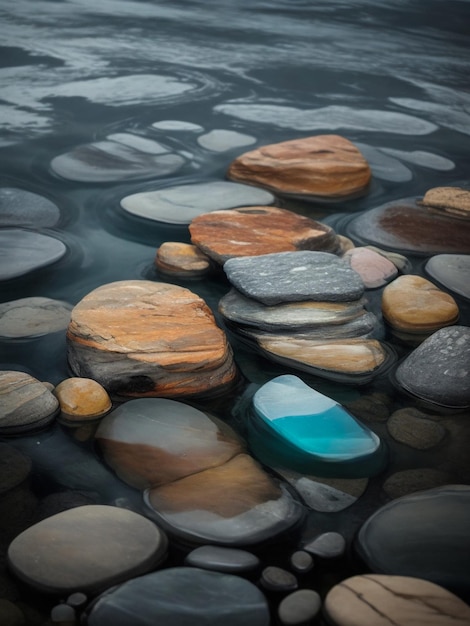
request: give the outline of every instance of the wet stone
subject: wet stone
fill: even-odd
[[[327,559],[342,557],[345,552],[346,546],[345,537],[337,532],[325,532],[307,543],[303,544],[302,549],[315,556]]]
[[[217,325],[211,310],[201,298],[187,289],[171,284],[140,280],[129,280],[103,285],[86,296],[73,309],[67,335],[68,361],[75,376],[95,379],[110,393],[126,396],[168,396],[175,397],[213,393],[232,385],[237,376],[231,348],[224,333]]]
[[[393,474],[386,479],[383,485],[384,492],[391,498],[398,498],[416,492],[443,486],[449,484],[450,478],[449,474],[440,470],[432,468],[418,468],[416,469],[402,470]]]
[[[284,487],[265,473],[245,451],[244,443],[227,424],[186,404],[166,399],[140,399],[124,403],[103,419],[96,433],[96,438],[105,460],[125,482],[140,489],[146,489],[144,496],[148,514],[170,532],[192,543],[218,543],[228,546],[252,544],[287,530],[299,520],[302,514],[302,506],[292,498]]]
[[[250,145],[256,143],[256,138],[252,136],[240,133],[235,131],[222,129],[214,129],[207,133],[198,137],[197,141],[199,145],[208,150],[218,153]]]
[[[252,298],[246,297],[233,287],[219,302],[219,311],[225,319],[234,324],[254,327],[261,330],[270,331],[300,330],[310,328],[319,327],[323,329],[327,326],[335,328],[357,319],[365,314],[364,301],[360,299],[349,302],[322,302],[308,301],[283,303],[270,306],[265,305]]]
[[[185,557],[185,565],[211,570],[235,574],[243,574],[247,572],[251,572],[260,566],[259,558],[250,552],[244,550],[207,545],[198,547],[192,551]]]
[[[201,132],[204,130],[202,126],[191,122],[179,120],[161,120],[157,122],[154,122],[151,126],[158,130],[170,131],[185,132],[187,131],[192,132]]]
[[[288,302],[311,301],[347,302],[361,298],[364,291],[364,285],[359,275],[350,268],[346,262],[330,253],[318,251],[299,251],[229,259],[224,265],[224,270],[231,284],[246,296],[254,299],[268,306]]]
[[[59,408],[58,400],[42,383],[28,374],[18,371],[0,371],[0,434],[4,436],[23,434],[28,431],[34,431],[47,427],[54,420]]]
[[[40,195],[23,189],[6,187],[0,187],[0,226],[10,226],[30,228],[45,228],[54,227],[60,219],[60,212],[58,207],[52,201],[45,197]]]
[[[409,414],[408,409],[401,409],[392,414],[387,423],[387,429],[391,436],[397,441],[418,450],[424,450],[438,445],[444,438],[446,434],[446,429],[440,424],[430,419],[422,418],[417,418]]]
[[[361,424],[336,402],[307,385],[298,377],[290,375],[282,375],[261,386],[253,397],[249,425],[249,437],[251,446],[258,456],[269,465],[328,476],[369,476],[380,470],[383,464],[383,448],[379,437]],[[265,451],[267,455],[267,460],[262,456]]]
[[[280,621],[283,626],[301,626],[309,623],[318,615],[321,608],[321,599],[319,595],[316,591],[309,589],[302,589],[294,592],[285,597],[280,603],[278,609],[278,616]]]
[[[48,518],[32,526],[15,538],[8,548],[8,562],[13,573],[24,582],[40,591],[48,593],[69,593],[79,590],[85,593],[98,591],[153,569],[166,557],[167,537],[151,521],[132,511],[104,505],[91,505],[71,509]]]
[[[393,263],[398,270],[404,273],[411,271],[411,264],[409,260],[404,256],[398,253],[386,250],[370,245],[364,247],[375,252],[379,254],[387,259],[392,263]]]
[[[28,479],[31,471],[32,463],[30,459],[17,449],[5,443],[0,443],[0,496],[21,485]]]
[[[121,207],[127,212],[134,215],[159,222],[178,224],[188,224],[199,215],[212,211],[221,210],[253,205],[268,205],[273,203],[275,199],[270,192],[245,185],[224,181],[215,181],[211,182],[174,186],[152,191],[143,191],[124,197],[121,201]]]
[[[58,261],[66,254],[67,248],[63,242],[53,237],[36,232],[15,228],[1,228],[0,233],[0,280],[7,280],[18,277],[36,270],[50,265]]]
[[[355,547],[360,557],[371,571],[394,575],[411,576],[425,579],[440,585],[462,596],[468,596],[470,589],[470,573],[468,567],[468,556],[470,548],[470,538],[468,533],[470,496],[470,487],[463,485],[448,485],[443,487],[422,491],[396,499],[379,509],[366,520],[357,535]]]
[[[470,282],[468,278],[470,274],[470,255],[461,255],[443,254],[434,256],[428,260],[425,266],[425,270],[430,277],[440,283],[446,288],[470,300]]]
[[[362,420],[369,422],[385,422],[390,416],[391,399],[385,394],[378,392],[374,392],[363,396],[362,396],[355,400],[346,403],[345,406],[352,414]]]
[[[292,470],[287,470],[283,468],[276,468],[276,470],[288,483],[292,485],[308,507],[316,511],[329,513],[341,511],[355,503],[360,496],[362,496],[368,484],[368,478],[362,478],[351,479],[345,478],[328,478],[301,474]]]
[[[459,316],[459,308],[452,296],[441,290],[428,280],[416,275],[404,275],[397,278],[384,288],[382,300],[382,314],[393,330],[401,334],[406,333],[427,335],[441,328],[455,323]]]
[[[337,135],[319,135],[265,146],[241,155],[234,160],[227,171],[230,179],[267,187],[281,193],[321,197],[335,199],[366,191],[371,177],[371,173],[368,163],[357,147],[345,138]]]
[[[48,494],[40,500],[38,505],[34,513],[34,522],[36,523],[62,512],[73,508],[96,504],[98,503],[98,495],[92,492],[86,492],[67,490]]]
[[[416,198],[406,198],[391,202],[365,212],[351,220],[347,227],[345,234],[355,239],[373,244],[379,247],[391,248],[396,252],[427,255],[444,253],[465,254],[470,253],[470,228],[460,220],[444,215],[437,214],[430,211],[416,202]]]
[[[297,578],[290,572],[282,568],[274,566],[269,566],[264,568],[261,574],[260,582],[261,586],[267,590],[278,592],[288,592],[296,590],[298,586]]]
[[[124,144],[121,137],[118,141],[109,139],[78,146],[71,150],[52,159],[50,166],[53,172],[59,176],[68,180],[82,182],[97,183],[167,176],[176,172],[187,162],[181,155],[171,153],[168,149],[164,154],[155,141],[155,154],[150,153],[147,144],[143,151],[137,135],[135,141],[124,140]],[[135,147],[136,142],[139,147]]]
[[[325,599],[324,608],[329,623],[335,626],[388,626],[392,625],[401,626],[432,624],[434,626],[467,626],[470,622],[470,607],[458,597],[443,587],[417,577],[367,574],[360,576],[355,576],[344,580],[329,591]]]
[[[378,288],[390,282],[397,275],[398,271],[395,265],[385,257],[372,250],[365,247],[358,247],[346,252],[343,258],[349,262],[352,269],[360,275],[364,283],[366,289]]]
[[[307,552],[302,550],[298,550],[290,556],[290,565],[293,570],[299,574],[303,574],[307,573],[313,569],[314,565],[314,561],[312,556]]]
[[[445,214],[457,218],[466,219],[470,219],[470,190],[457,187],[437,187],[427,191],[420,203],[430,210]]]
[[[220,264],[234,257],[249,257],[301,250],[317,250],[335,253],[339,248],[337,238],[332,228],[308,217],[275,207],[251,206],[231,210],[207,212],[193,219],[189,227],[192,243],[196,245],[206,254]]]
[[[129,626],[129,615],[132,615],[133,626],[155,626],[155,624],[171,624],[175,626],[185,626],[197,622],[198,626],[210,626],[221,623],[227,626],[269,626],[270,620],[268,604],[262,592],[254,585],[241,577],[193,568],[180,567],[166,569],[131,580],[103,595],[93,604],[87,617],[87,626],[100,626],[106,623],[115,626]]]
[[[212,271],[212,260],[198,248],[191,244],[176,242],[164,242],[157,250],[155,261],[156,268],[162,273],[171,276],[176,277],[199,278],[206,275]]]
[[[98,382],[92,379],[75,377],[63,380],[60,384],[55,387],[54,392],[59,401],[61,413],[61,418],[67,422],[79,422],[98,419],[104,416],[112,407],[111,401],[107,392]]]
[[[30,297],[6,302],[0,304],[0,337],[11,339],[25,337],[33,337],[51,333],[66,329],[70,320],[70,313],[73,307],[65,302],[43,297]]]
[[[470,328],[463,326],[451,326],[439,330],[434,333],[404,359],[395,372],[395,379],[398,386],[407,392],[434,407],[457,409],[470,407],[470,378],[468,374],[469,364],[468,357],[470,338]]]
[[[85,593],[80,592],[76,592],[71,594],[67,597],[66,602],[68,605],[76,609],[81,609],[85,607],[88,602],[88,598]]]
[[[52,624],[57,624],[60,626],[75,626],[76,622],[76,613],[73,607],[72,607],[67,604],[63,603],[64,604],[59,604],[53,607],[51,611],[51,620]]]

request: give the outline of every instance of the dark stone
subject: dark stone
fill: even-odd
[[[185,565],[216,571],[236,574],[240,574],[254,570],[260,565],[259,559],[253,554],[244,550],[207,545],[199,547],[192,551],[185,557]]]
[[[302,546],[302,549],[316,556],[327,559],[340,557],[344,554],[346,547],[346,542],[344,536],[337,532],[325,532]]]
[[[302,574],[307,573],[313,569],[314,565],[314,560],[312,556],[307,552],[303,550],[299,550],[290,555],[290,565],[297,573]]]
[[[301,589],[290,594],[284,598],[279,605],[278,610],[278,616],[280,621],[283,626],[300,626],[311,622],[319,613],[321,606],[321,599],[319,595],[316,591],[309,589]]]
[[[283,592],[288,592],[296,590],[298,586],[298,582],[296,577],[293,574],[282,568],[274,566],[269,566],[264,568],[261,574],[260,583],[264,588],[270,591]]]

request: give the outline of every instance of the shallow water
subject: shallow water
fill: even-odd
[[[303,0],[178,0],[158,1],[107,0],[17,1],[0,5],[2,44],[0,60],[0,184],[40,193],[58,205],[61,215],[57,226],[39,229],[64,241],[68,251],[62,259],[46,268],[0,283],[0,302],[31,296],[45,296],[75,303],[97,286],[117,280],[144,278],[164,280],[153,268],[156,247],[165,241],[190,241],[186,225],[159,224],[125,213],[118,204],[124,195],[187,183],[222,180],[232,159],[253,146],[316,134],[340,133],[358,145],[372,165],[373,181],[367,196],[338,204],[316,204],[292,199],[280,201],[283,206],[329,223],[341,233],[350,212],[364,211],[395,199],[422,195],[429,187],[468,182],[470,118],[468,23],[470,4],[467,0],[439,1],[372,0],[307,2]],[[77,146],[127,131],[158,142],[185,160],[179,171],[157,179],[119,180],[97,184],[64,180],[50,169],[51,160]],[[8,441],[32,455],[40,493],[67,488],[95,490],[105,503],[135,496],[100,464],[93,451],[76,443],[59,425],[45,433]],[[0,368],[24,369],[39,379],[57,384],[68,375],[63,332],[36,339],[0,341]],[[303,531],[306,535],[313,529],[340,530],[350,539],[370,512],[385,501],[380,482],[372,482],[365,496],[354,506],[339,514],[310,513]],[[246,382],[260,384],[289,370],[257,355],[230,336]],[[390,441],[390,472],[409,467],[452,466],[443,450],[419,453]],[[304,380],[343,403],[375,390],[393,392],[387,378],[362,388],[344,386],[305,375]],[[201,281],[178,281],[202,296],[214,311],[229,285],[220,277]],[[245,431],[238,414],[230,415],[236,396],[214,401],[216,412]],[[255,145],[231,144],[234,134],[218,134],[227,147],[212,143],[214,130],[232,131],[256,139]],[[469,303],[454,295],[462,310],[462,324],[469,324]],[[425,258],[410,258],[414,272],[422,273]],[[171,119],[201,126],[202,132],[180,124],[158,123]],[[456,482],[469,481],[469,471],[452,474]],[[387,438],[385,425],[377,423],[373,430]],[[281,559],[281,549],[269,552],[272,560]],[[406,405],[406,399],[395,396],[396,407]],[[380,300],[378,291],[368,293],[372,302]],[[60,471],[72,454],[67,473]]]

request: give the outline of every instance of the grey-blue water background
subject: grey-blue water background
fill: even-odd
[[[148,129],[152,123],[167,119],[194,122],[207,130],[228,129],[254,136],[258,145],[317,134],[336,133],[369,148],[374,179],[367,197],[337,205],[285,202],[283,206],[334,224],[338,213],[363,211],[394,199],[422,195],[428,188],[468,180],[470,115],[468,26],[470,22],[470,3],[463,0],[319,0],[194,0],[140,1],[124,0],[0,1],[0,184],[27,189],[51,198],[61,208],[61,222],[49,232],[67,243],[68,255],[52,267],[0,284],[0,302],[31,296],[45,296],[75,303],[96,286],[119,279],[159,278],[152,268],[156,249],[163,241],[189,241],[187,228],[153,223],[128,217],[119,208],[120,198],[152,181],[102,184],[71,183],[54,176],[48,167],[52,157],[114,131],[138,130],[156,138]],[[90,474],[82,473],[81,454],[89,454],[57,427],[46,434],[9,440],[36,458],[37,486],[45,492],[67,488],[102,487],[103,502],[117,497],[107,491],[109,475],[98,476],[90,455]],[[0,368],[19,368],[55,384],[68,376],[63,332],[28,341],[1,342]],[[167,140],[193,154],[193,166],[156,182],[155,187],[223,179],[229,162],[246,148],[217,153],[167,133]],[[363,519],[383,502],[373,485],[359,504],[339,514],[311,514],[305,528],[340,530],[350,537]],[[248,382],[261,383],[286,370],[236,345],[235,354]],[[181,283],[204,297],[213,310],[229,286],[221,279]],[[343,401],[371,391],[308,379],[321,390]],[[60,464],[68,465],[69,454],[76,454],[81,472],[65,480]],[[420,466],[425,456],[410,451],[403,464]],[[422,273],[424,258],[412,258],[414,272]],[[459,300],[463,313],[462,323],[468,323],[468,305]],[[276,559],[276,547],[269,548],[272,561]],[[42,456],[37,457],[37,441],[41,441]]]

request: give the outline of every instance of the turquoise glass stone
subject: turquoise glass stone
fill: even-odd
[[[355,418],[334,400],[310,387],[294,375],[282,375],[261,386],[253,397],[248,432],[250,444],[255,455],[263,462],[272,467],[286,467],[300,471],[326,476],[370,476],[382,470],[386,460],[386,449],[379,437]]]

